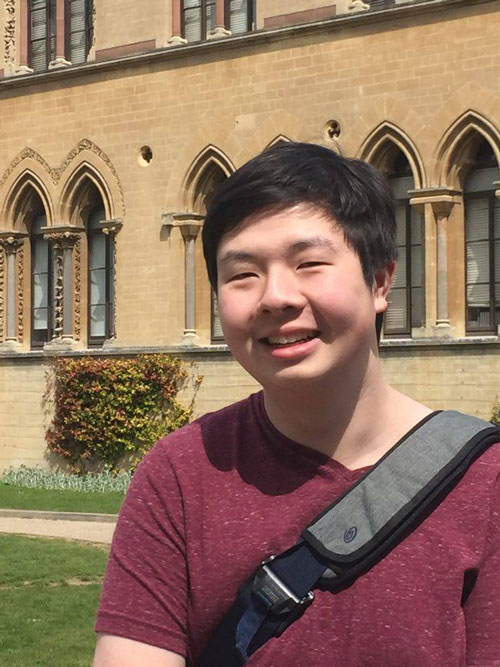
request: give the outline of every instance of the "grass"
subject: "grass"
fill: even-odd
[[[0,664],[12,667],[90,667],[95,644],[93,626],[107,555],[107,548],[58,540],[5,535],[0,535],[0,604],[2,611],[0,615]]]
[[[40,489],[14,486],[0,482],[0,508],[75,512],[108,513],[114,514],[118,512],[124,498],[123,494],[115,492],[109,493],[82,493],[77,491]]]

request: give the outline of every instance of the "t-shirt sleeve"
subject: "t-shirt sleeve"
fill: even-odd
[[[481,565],[478,570],[475,585],[464,606],[467,638],[467,658],[466,663],[468,667],[500,667],[500,634],[498,627],[500,616],[500,476],[494,486],[490,517],[487,529],[486,546]]]
[[[185,554],[184,519],[182,497],[176,476],[170,464],[163,444],[159,443],[143,461],[134,475],[117,523],[103,585],[103,591],[97,615],[96,631],[125,637],[173,651],[186,656],[187,571]]]

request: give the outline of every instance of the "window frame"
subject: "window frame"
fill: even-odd
[[[103,229],[90,229],[87,225],[87,345],[90,347],[101,347],[105,341],[110,339],[112,335],[112,325],[114,314],[114,291],[113,287],[114,271],[114,260],[113,243],[109,234],[105,234]],[[91,272],[90,268],[91,254],[91,241],[93,237],[101,234],[105,240],[105,318],[104,335],[100,336],[92,335],[91,326],[91,309],[93,305],[102,305],[100,304],[91,304]]]
[[[254,18],[254,0],[245,0],[247,9],[247,24],[246,31],[242,33],[234,33],[237,34],[245,34],[245,32],[251,32],[253,28]],[[224,12],[225,14],[225,24],[228,29],[230,29],[230,10],[231,0],[225,0]]]
[[[93,23],[93,14],[94,0],[84,0],[85,6],[85,25],[83,31],[74,31],[77,32],[83,32],[85,35],[85,60],[81,63],[76,63],[76,65],[83,64],[87,61],[88,54],[92,45],[94,28]],[[73,33],[71,29],[71,6],[72,0],[65,0],[65,57],[73,64],[72,52],[71,49],[71,37]]]
[[[50,33],[50,29],[52,24],[51,7],[52,0],[45,0],[45,5],[46,16],[45,25],[46,29],[44,38],[46,59],[45,68],[42,70],[33,70],[37,73],[39,73],[47,71],[50,63],[56,56],[57,46],[57,1],[54,0],[54,15],[53,19],[55,28],[54,29],[54,38],[55,42],[54,49],[54,53],[52,53],[51,44],[52,35]],[[33,0],[29,0],[28,9],[28,61],[29,67],[33,67],[32,28]],[[42,41],[40,38],[35,41]]]
[[[497,317],[495,305],[495,206],[496,200],[495,189],[483,191],[464,193],[464,263],[465,273],[464,288],[465,310],[465,330],[467,336],[482,335],[496,335],[498,331],[498,327],[500,323],[500,312]],[[476,199],[488,199],[488,243],[489,275],[488,279],[489,285],[489,304],[490,326],[486,327],[471,327],[469,322],[469,306],[467,292],[468,284],[467,251],[467,202]]]
[[[215,12],[217,12],[217,0],[198,0],[199,4],[199,8],[201,13],[200,28],[201,39],[189,43],[199,43],[207,40],[207,3],[213,4]],[[254,19],[254,0],[245,0],[247,11],[247,23],[246,32],[251,32],[253,27]],[[181,4],[181,34],[183,38],[186,38],[185,29],[185,15],[186,9],[197,9],[198,7],[185,8],[184,0],[180,0]],[[224,0],[224,23],[226,28],[230,29],[230,6],[231,0]],[[239,34],[246,34],[244,33],[236,33]]]

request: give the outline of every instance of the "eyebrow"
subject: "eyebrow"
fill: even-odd
[[[298,253],[311,248],[325,248],[331,250],[335,250],[335,246],[333,242],[329,238],[322,236],[316,236],[301,240],[300,240],[292,244],[289,249],[289,254]]]
[[[324,248],[335,251],[335,243],[326,237],[320,236],[314,236],[303,240],[299,240],[291,244],[287,250],[287,255],[292,256],[312,248]],[[232,262],[257,262],[257,256],[247,251],[236,250],[234,251],[229,250],[220,258],[219,262],[222,265]]]

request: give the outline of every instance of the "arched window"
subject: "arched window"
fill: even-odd
[[[466,285],[466,330],[470,333],[496,333],[500,320],[500,201],[495,195],[495,187],[494,182],[499,180],[498,165],[491,147],[487,140],[482,140],[478,147],[475,161],[466,178],[464,185],[465,223]]]
[[[53,290],[54,280],[52,254],[50,244],[44,237],[43,229],[47,223],[47,219],[40,201],[39,205],[33,216],[30,227],[31,257],[31,343],[32,347],[40,347],[52,339],[54,323],[53,300]]]
[[[87,223],[88,247],[88,341],[89,345],[100,345],[107,339],[111,337],[114,312],[113,273],[114,267],[113,246],[108,235],[104,233],[101,223],[105,218],[105,212],[101,202],[90,210]]]
[[[392,168],[389,173],[389,181],[396,199],[396,211],[398,258],[396,274],[393,286],[389,295],[389,306],[385,315],[384,334],[391,336],[411,336],[411,330],[424,324],[423,261],[422,240],[423,236],[422,219],[415,207],[410,206],[410,198],[409,191],[414,190],[414,178],[408,161],[402,151],[398,151],[395,157]]]
[[[227,176],[222,169],[214,163],[205,169],[197,184],[195,198],[195,208],[203,214],[206,213],[210,205],[219,186],[226,180]],[[211,340],[215,342],[223,341],[224,338],[218,311],[217,298],[215,291],[211,289]]]

